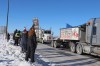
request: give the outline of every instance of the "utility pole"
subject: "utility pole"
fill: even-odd
[[[9,0],[8,1],[7,12],[7,16],[6,27],[6,38],[7,40],[8,28],[8,22],[9,10]]]

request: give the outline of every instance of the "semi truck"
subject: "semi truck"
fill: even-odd
[[[81,54],[85,53],[89,54],[96,55],[100,56],[100,18],[92,18],[90,19],[86,22],[86,23],[81,25],[68,28],[61,28],[60,31],[60,38],[58,39],[53,39],[52,42],[52,46],[55,47],[65,47],[63,46],[68,47],[69,47],[69,48],[71,52],[76,52],[77,54]]]
[[[39,42],[44,43],[42,44],[47,43],[51,43],[52,36],[51,31],[51,30],[39,29]]]

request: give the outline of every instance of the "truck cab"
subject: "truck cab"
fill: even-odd
[[[51,30],[44,30],[42,36],[42,43],[46,42],[49,43],[51,42],[52,37]]]

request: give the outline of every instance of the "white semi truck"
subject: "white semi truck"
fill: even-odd
[[[46,43],[44,42],[48,43],[52,43],[51,42],[52,37],[51,30],[39,29],[39,42]]]
[[[54,39],[52,42],[52,46],[55,47],[65,47],[63,46],[68,47],[69,46],[71,52],[75,52],[79,54],[85,53],[89,54],[96,55],[100,56],[100,18],[93,18],[91,19],[87,22],[84,24],[77,26],[69,28],[61,28],[60,31],[60,38],[57,40]]]

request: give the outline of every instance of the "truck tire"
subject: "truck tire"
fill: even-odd
[[[77,54],[81,54],[79,55],[83,54],[83,52],[82,45],[80,44],[78,44],[76,48],[76,50]]]
[[[76,49],[75,44],[76,43],[70,42],[70,51],[74,53],[75,53]]]

